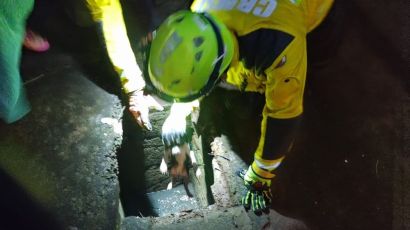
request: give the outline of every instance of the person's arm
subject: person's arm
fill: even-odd
[[[142,73],[137,63],[128,38],[126,29],[122,13],[122,9],[119,0],[86,0],[91,11],[94,21],[102,23],[102,30],[107,51],[111,61],[115,69],[120,76],[124,91],[127,93],[135,91],[142,90],[145,86],[145,82],[142,76]]]
[[[266,80],[265,98],[266,98],[261,125],[261,134],[259,144],[254,154],[254,161],[244,175],[244,179],[249,191],[247,196],[243,198],[242,202],[246,208],[250,208],[259,213],[262,211],[268,211],[271,197],[270,188],[271,182],[275,175],[275,171],[280,165],[291,148],[296,130],[301,119],[301,115],[303,111],[303,96],[306,74],[307,63],[306,54],[306,42],[304,38],[295,38],[275,60],[271,66],[265,70]],[[252,201],[260,199],[260,201],[254,202]]]
[[[122,13],[122,9],[119,0],[87,0],[87,3],[93,17],[94,21],[101,23],[104,40],[107,51],[111,61],[116,71],[121,79],[123,90],[129,97],[129,109],[139,125],[149,130],[151,129],[151,127],[148,116],[150,108],[154,108],[159,110],[163,109],[161,105],[155,101],[150,95],[144,95],[143,90],[145,86],[145,82],[143,78],[142,73],[137,63],[129,41]]]

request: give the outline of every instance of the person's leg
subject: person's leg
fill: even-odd
[[[3,0],[0,3],[0,9],[2,13],[0,16],[0,118],[4,120],[7,123],[11,123],[20,119],[30,111],[29,103],[26,97],[21,77],[19,71],[21,53],[21,49],[25,32],[25,22],[33,6],[34,0],[23,0],[19,1]]]

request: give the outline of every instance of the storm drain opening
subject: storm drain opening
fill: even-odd
[[[157,155],[158,161],[157,167],[153,167],[148,170],[147,175],[153,175],[152,171],[156,169],[158,180],[150,180],[151,176],[148,177],[146,182],[148,190],[147,191],[147,196],[152,208],[154,215],[160,217],[183,212],[189,212],[207,207],[209,204],[206,191],[208,186],[205,182],[205,171],[203,167],[204,165],[201,152],[201,148],[198,144],[191,144],[191,158],[194,158],[194,166],[188,159],[187,168],[189,178],[189,182],[185,188],[183,178],[176,178],[173,182],[170,173],[164,174],[160,173],[159,164],[162,160],[164,154],[161,150]],[[194,143],[198,143],[198,137],[194,133],[193,140]],[[171,170],[169,167],[167,171]]]
[[[150,119],[152,126],[152,131],[143,131],[140,139],[141,145],[127,150],[132,153],[125,153],[131,156],[129,159],[119,159],[120,175],[120,186],[122,194],[121,201],[125,216],[152,217],[162,217],[174,214],[193,211],[206,208],[214,202],[209,193],[210,189],[206,173],[210,169],[205,169],[205,165],[211,165],[204,163],[201,138],[194,131],[190,145],[191,155],[190,159],[195,159],[187,162],[187,169],[189,177],[188,192],[185,189],[183,180],[177,177],[173,182],[168,167],[168,173],[161,173],[160,167],[164,157],[164,146],[161,139],[161,131],[162,125],[169,113],[170,105],[164,105],[164,111],[152,111],[150,115]],[[140,174],[139,179],[134,175]],[[138,152],[132,149],[138,149]],[[136,186],[135,183],[141,183]],[[134,141],[139,138],[132,139]]]
[[[195,156],[200,174],[199,178],[193,168],[190,168],[189,173],[190,178],[188,187],[194,198],[188,197],[182,182],[178,183],[175,187],[167,191],[167,187],[171,179],[169,175],[163,175],[160,171],[161,162],[164,155],[164,148],[161,138],[161,132],[162,126],[170,111],[170,105],[166,106],[163,112],[154,111],[150,113],[150,119],[152,126],[152,131],[144,131],[141,140],[141,151],[131,154],[134,158],[139,152],[144,163],[137,167],[131,167],[135,169],[141,168],[141,173],[144,184],[140,191],[145,193],[136,199],[133,192],[128,200],[136,204],[143,202],[144,197],[151,212],[135,212],[129,213],[121,220],[121,229],[192,229],[192,226],[198,226],[202,229],[216,229],[212,227],[217,225],[221,229],[261,229],[265,226],[278,222],[285,223],[290,219],[272,211],[270,215],[259,217],[251,212],[247,212],[240,202],[245,190],[243,179],[238,176],[237,172],[248,167],[249,162],[243,155],[235,146],[247,146],[251,143],[256,143],[257,135],[252,134],[255,130],[247,128],[245,133],[250,137],[241,139],[240,145],[236,142],[233,134],[237,134],[240,127],[247,127],[252,124],[242,122],[254,113],[242,109],[237,113],[227,113],[228,107],[233,105],[225,101],[242,102],[244,101],[237,99],[238,94],[233,94],[231,98],[216,93],[201,101],[200,110],[192,113],[190,118],[193,124],[194,131],[192,137],[191,149]],[[236,114],[248,115],[244,118],[235,118],[229,117]],[[233,127],[232,124],[240,124],[240,126]],[[122,202],[123,207],[130,204]],[[227,94],[232,91],[220,91]]]
[[[223,126],[229,127],[230,123],[246,125],[236,120],[227,120],[219,106],[209,107],[204,101],[201,105],[201,117],[197,114],[190,114],[195,128],[192,140],[192,148],[201,175],[199,177],[192,167],[189,171],[190,180],[188,187],[194,198],[188,197],[183,185],[179,183],[168,191],[167,186],[171,179],[169,175],[163,175],[159,170],[164,152],[160,131],[163,123],[169,113],[169,107],[161,112],[154,112],[150,115],[153,131],[145,132],[142,142],[144,163],[143,171],[145,187],[144,195],[151,210],[151,214],[141,213],[129,214],[121,220],[121,230],[136,229],[192,229],[198,227],[202,229],[266,229],[266,226],[274,226],[274,229],[307,229],[303,222],[282,215],[272,209],[269,215],[257,216],[252,212],[247,212],[241,204],[241,198],[246,189],[242,180],[236,172],[247,168],[248,165],[240,152],[234,147],[237,143],[232,137],[232,133],[223,132],[217,128]],[[256,137],[251,129],[246,129],[246,134]],[[244,145],[248,145],[252,139],[241,139]],[[141,199],[133,199],[137,204]],[[220,120],[214,119],[214,115]],[[123,202],[123,206],[128,205]]]

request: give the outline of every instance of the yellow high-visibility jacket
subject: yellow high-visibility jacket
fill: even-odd
[[[261,127],[261,138],[255,154],[255,164],[270,171],[276,168],[283,159],[283,152],[277,153],[281,137],[272,133],[277,132],[274,124],[279,120],[286,120],[295,118],[303,113],[303,96],[305,84],[307,64],[306,43],[306,34],[320,24],[332,6],[333,0],[195,0],[190,9],[195,12],[206,12],[220,19],[232,32],[236,39],[234,58],[227,72],[227,82],[237,86],[244,91],[251,91],[265,94],[266,99]]]
[[[135,57],[128,38],[121,7],[119,0],[86,0],[94,21],[102,23],[102,26],[105,43],[111,61],[115,69],[121,77],[123,88],[126,93],[138,90],[142,90],[145,86],[145,82],[142,76],[141,70],[137,64]]]

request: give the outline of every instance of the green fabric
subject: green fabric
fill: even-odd
[[[30,106],[26,97],[19,70],[22,43],[25,32],[25,28],[26,20],[33,7],[34,0],[1,0],[0,3],[0,118],[4,120],[7,123],[11,123],[20,119],[30,111]]]

